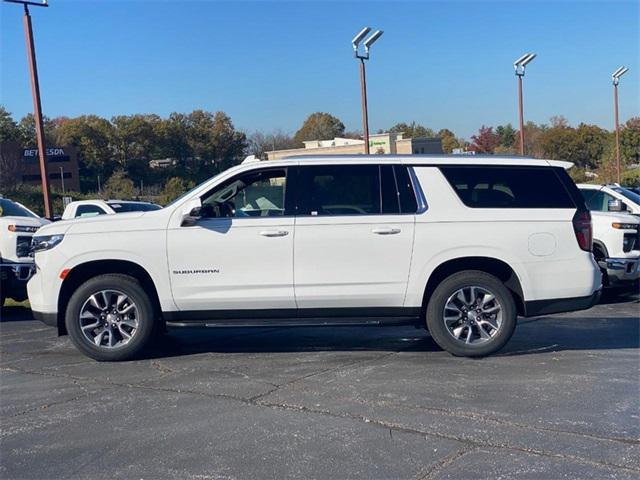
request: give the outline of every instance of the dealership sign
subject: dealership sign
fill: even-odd
[[[51,148],[46,148],[46,156],[64,156],[65,154],[64,149],[60,147],[55,147]],[[24,157],[38,157],[38,149],[24,149],[23,154]]]

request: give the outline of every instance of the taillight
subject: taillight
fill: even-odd
[[[593,235],[590,211],[584,210],[578,210],[575,214],[572,221],[577,241],[580,248],[585,251],[592,251],[592,243]]]

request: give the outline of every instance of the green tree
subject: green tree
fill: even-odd
[[[12,117],[10,112],[9,112],[2,106],[0,106],[0,143],[9,142],[14,142],[22,144],[23,139],[22,132],[17,123]]]
[[[345,131],[345,126],[339,119],[329,113],[319,112],[315,112],[308,116],[299,130],[295,134],[293,139],[297,146],[302,146],[304,141],[317,140],[323,140],[332,139],[338,136],[342,136]]]
[[[30,113],[22,118],[18,124],[25,148],[32,147],[36,147],[37,141],[35,127],[35,117]],[[57,138],[58,122],[50,119],[47,116],[43,116],[43,126],[45,139],[44,139],[46,147],[57,145]]]
[[[389,132],[404,133],[404,138],[432,137],[436,136],[434,131],[431,129],[418,124],[414,121],[409,124],[405,123],[398,123],[393,126],[389,130]]]
[[[160,196],[160,203],[164,205],[168,204],[194,186],[194,183],[186,180],[180,177],[170,177],[166,182],[162,192]]]
[[[104,187],[104,196],[108,198],[124,200],[128,200],[133,199],[135,190],[133,181],[127,177],[125,170],[119,169],[114,172],[109,178]]]
[[[110,120],[114,128],[113,137],[113,143],[120,167],[126,170],[129,176],[137,181],[148,180],[148,163],[158,149],[158,142],[157,138],[158,124],[162,121],[158,115],[143,115],[137,114],[128,116],[115,116]]]
[[[516,135],[517,131],[513,128],[511,124],[509,124],[497,126],[495,132],[498,135],[501,147],[508,149],[514,146],[516,139]]]
[[[629,165],[633,163],[640,163],[640,117],[632,117],[623,125],[620,131],[620,139],[621,161],[624,165]]]
[[[95,115],[84,115],[79,117],[68,119],[58,127],[57,136],[59,145],[72,145],[78,148],[81,167],[80,174],[84,184],[95,186],[96,175],[100,175],[103,179],[109,176],[114,170],[114,164],[113,159],[115,155],[112,147],[113,127],[109,121]]]

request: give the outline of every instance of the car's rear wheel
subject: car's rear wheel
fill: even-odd
[[[500,280],[492,275],[479,271],[463,271],[452,275],[444,280],[435,290],[429,301],[426,312],[428,330],[438,345],[454,355],[474,357],[488,355],[497,351],[503,347],[513,334],[516,324],[517,311],[512,294]]]
[[[129,276],[117,274],[106,274],[89,279],[74,292],[67,306],[65,324],[72,341],[79,350],[89,357],[99,361],[114,361],[131,359],[138,355],[149,342],[153,335],[155,318],[153,306],[148,295],[137,280]]]

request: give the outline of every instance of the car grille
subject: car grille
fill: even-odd
[[[27,236],[18,236],[17,241],[16,249],[16,253],[18,257],[28,257],[30,253],[31,243],[31,238],[33,237]]]

